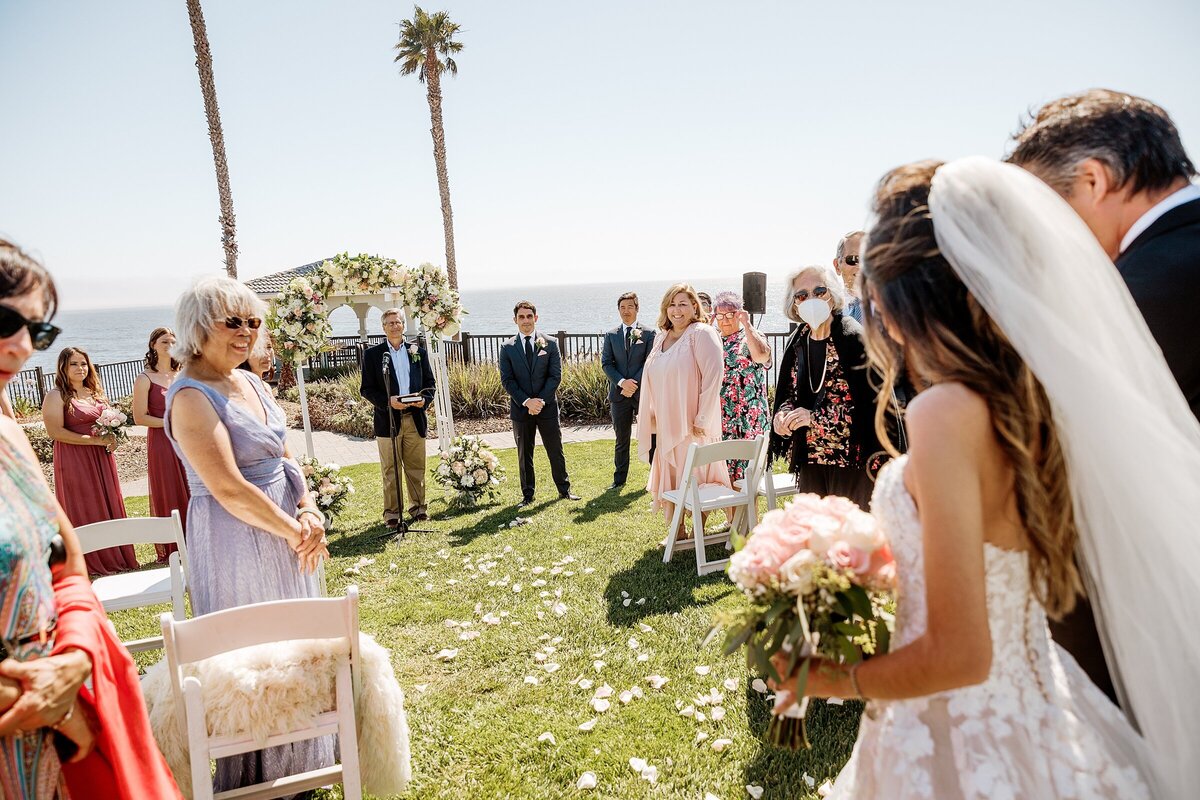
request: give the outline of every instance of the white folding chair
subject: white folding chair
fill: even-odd
[[[170,555],[167,567],[148,569],[96,578],[92,583],[94,591],[108,613],[171,602],[175,619],[185,620],[184,596],[186,592],[189,569],[180,513],[175,509],[170,517],[131,518],[104,521],[79,527],[76,532],[84,554],[111,547],[142,544],[175,544],[178,551]],[[161,648],[164,643],[160,635],[123,643],[130,653]]]
[[[795,476],[790,473],[775,473],[771,471],[769,459],[764,458],[763,469],[757,486],[757,496],[766,498],[766,504],[768,511],[778,508],[779,499],[799,493]],[[745,479],[734,484],[740,489]]]
[[[189,746],[194,800],[267,800],[342,782],[345,800],[361,800],[362,795],[355,713],[361,683],[359,647],[358,588],[351,584],[342,598],[285,600],[241,606],[178,622],[166,613],[161,618],[165,650],[178,722]],[[209,736],[201,681],[195,676],[184,677],[183,667],[233,650],[269,643],[312,639],[341,640],[336,672],[334,708],[318,716],[310,727],[272,734],[263,742],[246,733]],[[338,735],[341,763],[219,793],[213,794],[211,760],[334,734]]]
[[[746,488],[731,488],[720,485],[700,485],[697,479],[697,470],[712,463],[729,460],[747,460],[746,474],[752,477],[749,486],[755,485],[760,477],[766,443],[763,435],[751,440],[731,440],[702,445],[694,443],[689,447],[682,474],[684,478],[683,486],[663,493],[662,499],[674,504],[675,510],[670,523],[663,558],[664,563],[669,562],[675,549],[694,548],[698,574],[703,575],[723,569],[729,559],[708,560],[705,549],[708,544],[728,543],[731,533],[744,523],[753,528],[757,521],[756,495]],[[712,510],[736,508],[735,519],[730,521],[729,530],[710,534],[704,534],[703,514]],[[692,512],[694,536],[691,540],[678,540],[677,535],[685,507]]]

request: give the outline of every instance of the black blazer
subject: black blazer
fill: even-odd
[[[863,466],[867,458],[884,449],[875,431],[875,414],[877,391],[873,387],[868,367],[861,325],[850,316],[835,311],[831,329],[831,337],[853,400],[850,431],[851,441],[858,446],[861,460],[854,466]],[[796,407],[813,409],[822,390],[815,394],[804,380],[799,381],[799,386],[793,386],[793,366],[802,377],[806,372],[804,334],[809,328],[803,324],[794,330],[786,343],[780,362],[772,415],[778,412],[784,402],[789,401]],[[780,436],[771,429],[770,450],[772,457],[790,457],[789,466],[794,474],[807,462],[807,428],[798,429],[792,436]]]
[[[411,414],[419,436],[426,437],[428,425],[427,410],[433,401],[435,392],[435,380],[426,349],[417,342],[418,353],[417,360],[406,354],[409,367],[409,394],[422,394],[426,401],[425,406],[419,409],[409,408],[401,411],[390,408],[389,398],[399,394],[399,386],[388,353],[387,341],[366,350],[363,357],[360,394],[374,406],[373,428],[376,437],[387,438],[390,434],[387,412],[391,411],[397,435],[399,433],[403,416]],[[406,352],[412,343],[405,343]]]
[[[1200,419],[1200,346],[1190,322],[1200,302],[1200,198],[1171,209],[1137,237],[1117,260],[1116,265],[1194,414]]]
[[[638,324],[636,329],[641,331],[641,340],[631,342],[628,354],[625,349],[622,325],[606,333],[603,339],[601,365],[610,382],[609,395],[610,403],[623,399],[627,399],[636,406],[639,402],[643,368],[654,341],[655,331]],[[632,379],[638,383],[639,388],[630,399],[622,397],[618,384],[625,379]]]
[[[499,368],[502,382],[506,391],[510,396],[510,417],[514,420],[523,420],[531,416],[523,404],[527,399],[535,397],[545,401],[545,408],[540,412],[539,417],[551,416],[556,419],[558,415],[556,392],[561,380],[561,358],[556,340],[535,331],[532,336],[535,352],[532,372],[526,362],[523,337],[518,335],[502,344],[499,353]],[[536,345],[539,339],[545,343],[542,347]]]

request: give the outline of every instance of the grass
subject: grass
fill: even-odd
[[[498,451],[509,476],[498,502],[450,517],[431,480],[431,533],[414,533],[398,546],[383,539],[379,469],[370,463],[346,468],[359,489],[332,536],[329,592],[340,593],[351,581],[361,588],[361,627],[391,650],[396,674],[406,693],[415,775],[405,798],[702,798],[707,791],[720,798],[745,798],[747,783],[765,787],[763,798],[816,798],[803,774],[821,781],[834,775],[848,756],[857,728],[858,707],[815,704],[809,720],[813,751],[793,753],[772,749],[761,742],[769,714],[765,697],[753,691],[743,657],[721,655],[719,642],[701,646],[714,615],[743,601],[722,573],[698,578],[690,551],[663,565],[658,545],[666,528],[641,489],[647,468],[639,465],[621,493],[601,493],[611,480],[612,442],[593,442],[566,446],[573,488],[585,498],[579,503],[557,502],[544,453],[539,449],[535,465],[540,481],[537,504],[520,514],[533,522],[510,529],[519,493],[514,450]],[[700,722],[677,710],[714,687],[724,695],[724,720]],[[157,625],[154,613],[127,612],[113,616],[122,636],[151,635]],[[635,756],[659,767],[657,785],[642,780],[627,764]],[[596,714],[589,704],[597,688],[608,683],[614,690],[610,710]],[[464,642],[446,620],[467,621],[479,637]],[[585,770],[598,775],[597,790],[577,791],[575,783]],[[342,573],[363,556],[376,560],[351,579]],[[616,695],[637,685],[645,694],[624,706]],[[654,673],[671,679],[659,692],[645,682]],[[458,648],[458,657],[445,663],[434,657],[442,648]],[[144,497],[127,501],[131,513],[147,513]],[[721,754],[709,745],[719,737],[733,740]],[[570,682],[580,676],[596,682],[590,691]],[[505,614],[497,626],[481,620],[488,613]],[[579,724],[598,718],[591,732],[578,731]],[[553,733],[557,744],[536,741],[543,732]],[[557,601],[567,608],[560,617],[550,608]],[[712,670],[702,678],[694,669],[703,664]],[[723,689],[725,679],[736,679],[736,689]],[[539,685],[526,685],[525,676],[537,676]],[[554,662],[561,668],[551,673],[542,664]],[[710,738],[697,744],[699,731]]]

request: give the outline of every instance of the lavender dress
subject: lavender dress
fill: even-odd
[[[320,596],[316,574],[306,575],[300,572],[299,561],[285,539],[248,525],[224,509],[198,477],[171,433],[170,417],[174,396],[184,388],[197,388],[209,399],[230,437],[236,462],[243,476],[289,514],[294,512],[304,491],[304,480],[295,461],[284,457],[285,417],[257,376],[247,373],[266,412],[266,425],[253,414],[209,386],[189,378],[175,379],[168,393],[164,427],[185,468],[191,497],[187,514],[188,526],[187,545],[191,571],[189,585],[193,614],[202,615],[232,607],[269,601]],[[333,738],[324,738],[275,747],[247,755],[218,760],[214,788],[223,791],[333,764]]]

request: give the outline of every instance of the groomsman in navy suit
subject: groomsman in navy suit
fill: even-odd
[[[630,460],[630,446],[632,422],[639,403],[643,367],[654,340],[655,332],[637,323],[639,304],[636,293],[628,292],[621,295],[617,304],[622,323],[604,335],[601,364],[610,382],[609,398],[611,416],[616,435],[613,483],[608,490],[617,490],[625,484]],[[654,444],[652,440],[650,456],[652,462],[654,453]]]

